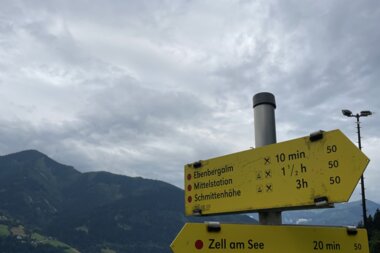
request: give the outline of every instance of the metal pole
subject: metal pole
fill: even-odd
[[[365,192],[364,181],[364,174],[362,174],[361,177],[361,186],[362,204],[363,220],[363,224],[364,228],[367,228],[367,223],[366,204]],[[357,129],[358,137],[358,141],[359,149],[362,150],[361,141],[360,126],[360,122],[359,120],[360,116],[361,115],[357,114],[354,116],[356,117]]]
[[[271,144],[276,143],[276,137],[275,114],[275,110],[276,106],[274,94],[266,92],[262,92],[254,95],[253,98],[254,118],[255,138],[255,146],[259,147]],[[275,212],[259,212],[259,223],[263,225],[277,225],[282,224],[282,220],[281,211]]]

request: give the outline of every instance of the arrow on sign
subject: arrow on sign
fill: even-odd
[[[281,208],[292,208],[344,202],[348,201],[360,177],[369,163],[369,159],[338,129],[284,142],[244,151],[220,157],[185,165],[185,211],[186,215],[200,214],[205,215],[224,213],[252,211]]]
[[[369,252],[367,233],[365,229],[352,229],[340,227],[288,226],[251,225],[231,224],[223,224],[218,227],[206,224],[187,223],[182,229],[170,246],[173,253],[206,253],[210,252],[217,253],[232,252],[243,253],[247,252],[274,253],[282,252],[293,253],[313,253],[317,252],[322,253],[326,252],[365,253]]]

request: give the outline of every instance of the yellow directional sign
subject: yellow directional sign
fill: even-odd
[[[311,206],[326,203],[347,202],[370,160],[339,130],[334,130],[284,142],[244,151],[194,163],[185,165],[185,215],[199,214],[204,215],[222,213],[252,211],[281,208],[289,208]]]
[[[222,224],[218,227],[203,224],[189,223],[184,226],[171,245],[172,252],[175,253],[219,253],[231,252],[242,253],[250,253],[254,252],[267,253],[277,253],[281,252],[294,253],[322,253],[326,252],[359,253],[369,253],[367,234],[366,229],[356,229],[352,230],[342,227],[287,226],[253,225]]]

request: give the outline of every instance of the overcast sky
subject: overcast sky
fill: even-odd
[[[362,110],[380,111],[380,6],[376,0],[306,1],[251,1],[135,0],[114,0],[110,1],[90,0],[32,1],[0,0],[0,154],[7,154],[27,149],[37,149],[59,162],[73,166],[82,172],[104,170],[119,174],[162,180],[183,188],[183,164],[244,150],[254,146],[252,95],[264,91],[273,93],[276,97],[277,141],[283,141],[308,135],[317,130],[341,129],[353,142],[357,141],[355,118],[345,118],[340,111],[346,108],[356,113]],[[362,119],[363,150],[371,160],[366,172],[367,198],[380,202],[380,146],[380,113]],[[360,199],[360,192],[356,190],[351,199]]]

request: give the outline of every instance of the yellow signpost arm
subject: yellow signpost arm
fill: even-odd
[[[242,253],[250,253],[254,252],[263,253],[328,253],[334,252],[349,253],[368,253],[369,251],[366,229],[353,229],[342,227],[293,226],[250,225],[236,224],[203,224],[191,223],[184,226],[171,245],[172,253],[223,253],[231,252]]]
[[[345,202],[349,199],[369,161],[368,157],[357,148],[340,130],[334,130],[283,142],[265,146],[194,163],[185,165],[185,215],[208,215],[213,214],[264,210],[281,208],[281,209],[310,206],[322,204]]]

